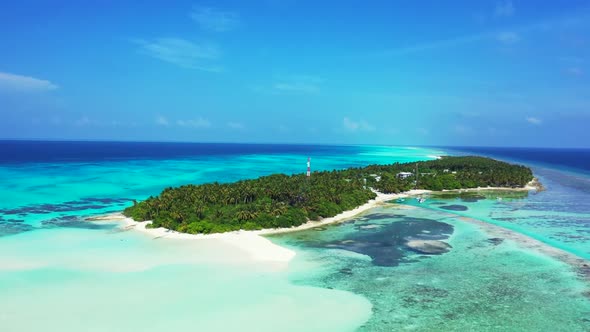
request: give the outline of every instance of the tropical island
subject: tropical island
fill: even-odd
[[[299,226],[309,221],[332,217],[357,207],[376,197],[376,191],[383,193],[398,193],[416,189],[436,191],[487,187],[522,188],[534,178],[530,168],[483,157],[472,156],[458,157],[445,156],[436,160],[384,165],[371,165],[366,167],[314,172],[309,176],[302,174],[287,175],[277,174],[231,183],[213,183],[167,188],[157,197],[151,197],[124,210],[123,214],[137,221],[153,221],[148,227],[156,228],[162,227],[184,233],[199,234],[220,233],[239,230],[254,230],[274,228],[286,228]]]

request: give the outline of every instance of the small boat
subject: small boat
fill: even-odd
[[[419,203],[423,203],[427,200],[424,198],[420,198],[419,201]]]
[[[397,203],[401,203],[405,201],[405,199],[404,198],[400,198],[396,200]]]

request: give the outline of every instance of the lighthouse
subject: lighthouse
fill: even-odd
[[[308,178],[309,178],[311,174],[310,161],[310,157],[308,157],[307,162],[307,172],[306,174]]]

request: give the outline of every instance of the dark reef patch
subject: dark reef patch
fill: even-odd
[[[504,239],[502,238],[490,238],[486,240],[488,241],[486,242],[488,242],[495,246],[500,244],[503,243]]]
[[[305,241],[308,246],[319,248],[337,248],[371,256],[373,264],[381,266],[396,266],[402,263],[413,262],[407,256],[415,253],[407,245],[408,241],[417,240],[443,240],[448,239],[453,232],[453,226],[445,223],[430,219],[422,218],[415,218],[398,215],[388,215],[388,219],[395,219],[390,223],[373,223],[369,224],[355,225],[355,229],[362,231],[352,233],[345,238],[326,242],[316,241]],[[385,219],[383,215],[379,214],[378,219]],[[373,225],[374,227],[366,228]]]
[[[5,221],[15,223],[21,223],[25,221],[26,220],[20,219],[9,219]]]
[[[117,204],[126,203],[134,200],[130,199],[122,198],[124,199],[112,198],[100,198],[92,197],[90,198],[85,198],[80,201],[83,202],[97,202],[103,204]]]
[[[71,228],[94,229],[111,229],[117,226],[116,225],[108,224],[99,224],[87,221],[78,217],[74,216],[64,216],[62,217],[54,218],[47,220],[41,222],[44,227],[66,227]]]
[[[516,218],[510,217],[494,217],[493,219],[500,221],[506,221],[511,222],[516,220]]]
[[[29,214],[43,214],[80,211],[87,210],[107,208],[115,204],[124,204],[133,200],[127,199],[103,198],[84,198],[79,200],[53,204],[40,204],[24,206],[10,209],[0,209],[0,214],[9,215],[16,215],[25,216]]]
[[[449,205],[441,206],[440,208],[445,210],[456,211],[467,211],[468,209],[468,207],[463,205],[453,204],[455,205]]]
[[[412,289],[412,290],[405,294],[401,297],[402,301],[402,307],[408,307],[413,308],[417,306],[426,311],[436,305],[437,299],[441,299],[449,296],[449,292],[443,289],[427,286],[422,285],[418,285]]]
[[[480,200],[484,200],[487,198],[484,196],[462,196],[464,197],[460,197],[461,201],[466,202],[477,202]]]
[[[19,219],[4,219],[3,217],[0,221],[0,237],[4,236],[13,235],[33,230],[35,228],[28,224],[24,223],[24,221]]]
[[[398,214],[378,213],[371,213],[373,214],[364,215],[362,218],[362,219],[367,220],[372,220],[374,221],[379,220],[390,219],[395,218],[404,217],[404,215]],[[355,220],[354,218],[353,221]]]

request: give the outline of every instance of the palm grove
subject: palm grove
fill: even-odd
[[[444,157],[438,160],[386,165],[373,165],[361,168],[315,172],[309,178],[302,174],[289,175],[277,174],[231,183],[214,183],[167,188],[158,197],[151,197],[126,209],[124,215],[139,221],[152,220],[151,227],[163,227],[187,233],[218,233],[242,229],[249,230],[297,226],[309,221],[333,216],[361,205],[377,196],[371,189],[386,193],[399,193],[413,188],[435,190],[483,187],[522,187],[534,178],[529,168],[482,157]],[[401,172],[413,172],[412,176],[403,179],[397,175]]]

